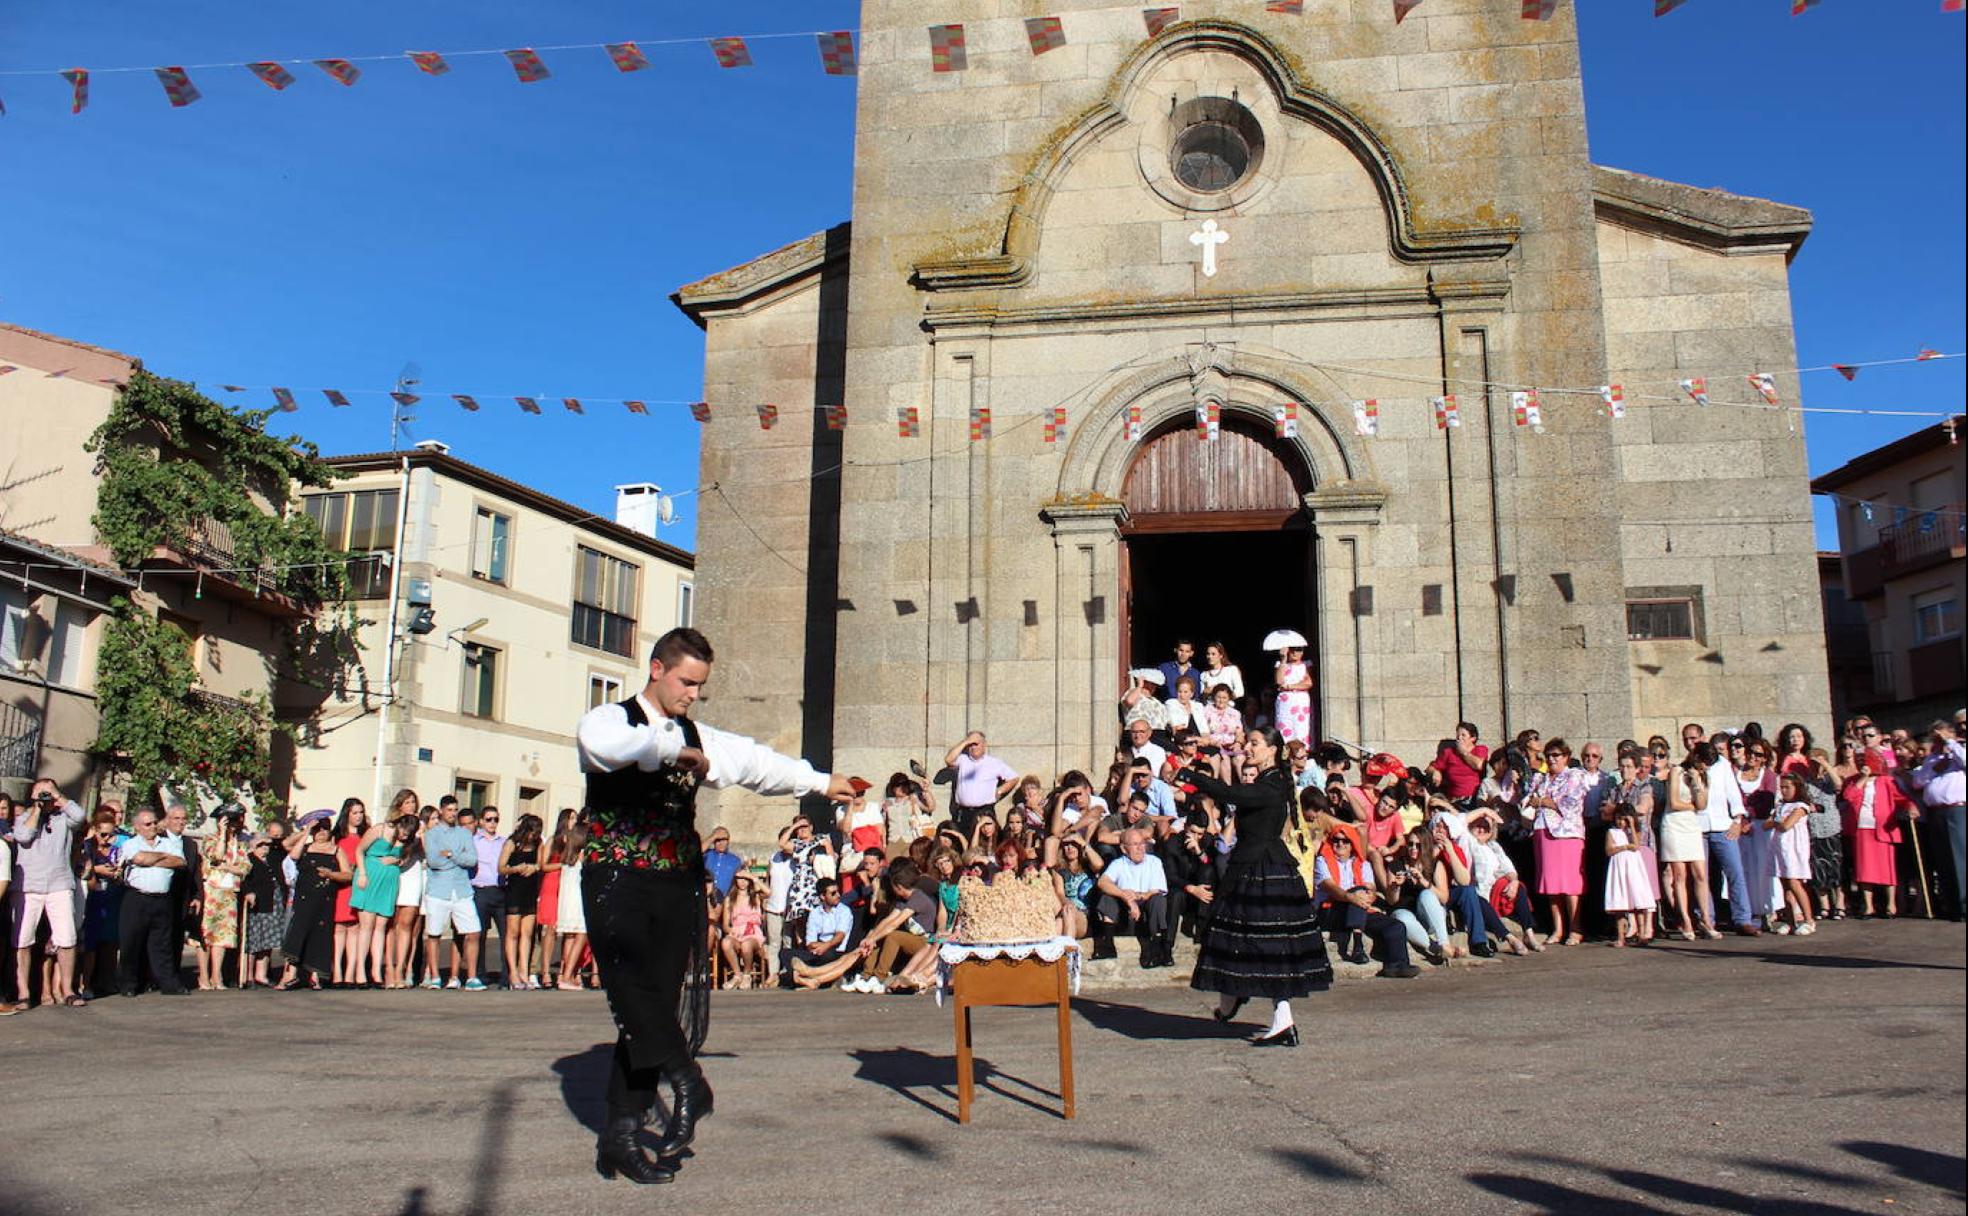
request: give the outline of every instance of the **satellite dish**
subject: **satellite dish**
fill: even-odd
[[[659,495],[657,505],[657,516],[659,523],[666,525],[674,523],[676,518],[675,502],[672,496],[666,495]]]

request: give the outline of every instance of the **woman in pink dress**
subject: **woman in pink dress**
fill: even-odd
[[[1543,748],[1549,773],[1535,775],[1522,807],[1532,812],[1539,894],[1546,897],[1553,924],[1551,938],[1571,947],[1584,941],[1578,916],[1579,901],[1584,891],[1583,867],[1585,839],[1584,801],[1593,780],[1581,769],[1571,767],[1572,751],[1563,739],[1551,739]]]
[[[1242,714],[1233,703],[1233,691],[1227,684],[1217,684],[1212,688],[1209,701],[1202,711],[1207,739],[1235,759],[1241,756],[1241,743],[1244,731]]]
[[[1858,773],[1847,781],[1839,796],[1844,814],[1844,834],[1849,843],[1854,880],[1866,900],[1865,916],[1896,916],[1895,897],[1897,882],[1896,848],[1902,839],[1901,822],[1917,822],[1919,812],[1899,789],[1890,772],[1889,754],[1882,748],[1867,748],[1857,753]],[[1886,905],[1883,915],[1878,908],[1882,894]]]
[[[1274,707],[1274,725],[1286,743],[1295,739],[1310,744],[1312,739],[1311,691],[1314,685],[1307,666],[1303,660],[1303,647],[1285,647],[1276,668],[1277,692]]]
[[[359,917],[351,904],[352,886],[346,882],[338,885],[334,895],[332,984],[364,986],[368,980],[365,954],[359,947],[355,930]],[[332,840],[341,857],[342,868],[354,873],[356,856],[370,827],[365,803],[360,799],[351,797],[345,800],[332,829]]]

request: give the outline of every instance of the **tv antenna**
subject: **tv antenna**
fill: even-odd
[[[403,439],[410,434],[410,428],[415,420],[415,409],[414,390],[421,382],[421,369],[415,361],[409,361],[403,366],[396,379],[391,412],[391,441],[389,450],[393,452],[402,450]]]

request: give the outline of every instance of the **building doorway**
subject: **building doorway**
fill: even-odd
[[[1247,721],[1256,709],[1270,715],[1274,655],[1261,650],[1261,639],[1273,629],[1293,628],[1308,638],[1307,660],[1317,689],[1319,668],[1315,537],[1302,503],[1313,484],[1297,448],[1272,436],[1269,426],[1226,412],[1217,441],[1200,443],[1186,417],[1144,439],[1127,474],[1124,493],[1130,519],[1123,532],[1121,649],[1124,667],[1151,666],[1169,658],[1173,641],[1184,636],[1196,644],[1198,664],[1209,641],[1221,641],[1245,677]],[[1314,691],[1315,731],[1320,698]]]

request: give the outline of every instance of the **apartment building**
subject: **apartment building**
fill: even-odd
[[[520,812],[534,812],[551,826],[557,808],[580,805],[583,790],[572,730],[586,708],[633,694],[645,679],[649,648],[662,633],[693,618],[694,556],[656,537],[661,491],[649,483],[617,487],[617,519],[605,519],[454,456],[442,443],[428,442],[408,451],[330,458],[342,476],[332,491],[307,493],[303,505],[338,548],[373,559],[352,565],[362,645],[361,663],[346,681],[330,690],[288,685],[278,698],[280,716],[299,728],[292,802],[297,809],[332,806],[350,794],[380,803],[398,788],[413,788],[427,804],[450,792],[470,806],[501,806],[509,827]]]
[[[1968,693],[1968,677],[1964,677],[1963,605],[1968,596],[1968,517],[1964,515],[1968,476],[1968,418],[1960,415],[1868,452],[1813,480],[1813,493],[1835,496],[1845,599],[1862,611],[1871,670],[1845,688],[1847,713],[1868,713],[1887,725],[1918,727],[1961,706]]]

